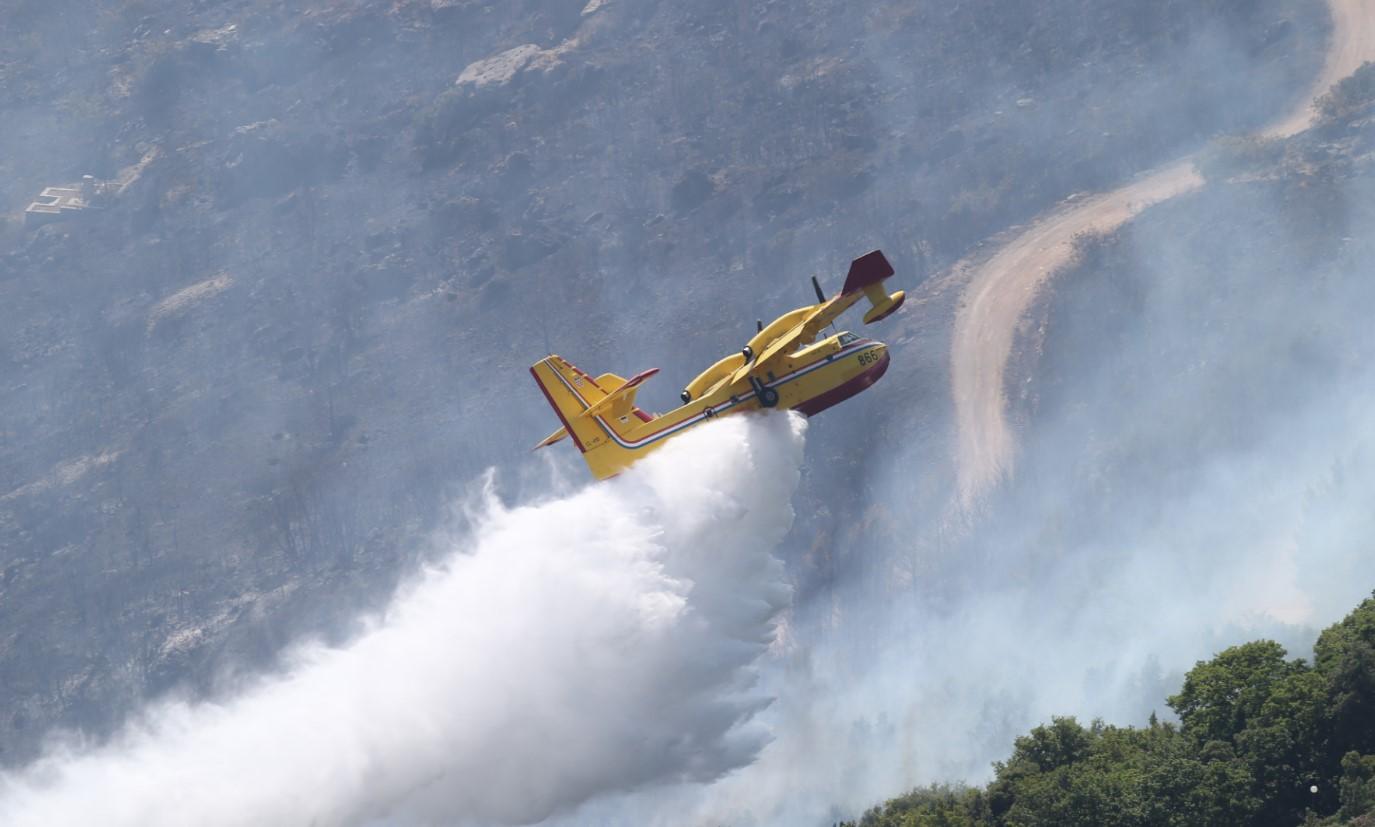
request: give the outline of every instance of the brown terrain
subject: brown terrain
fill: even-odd
[[[989,257],[983,253],[955,264],[951,273],[965,283],[954,325],[950,367],[957,428],[956,463],[960,503],[967,509],[988,489],[1011,472],[1015,458],[1015,440],[1006,418],[1005,376],[1017,328],[1039,290],[1073,259],[1076,236],[1111,232],[1148,207],[1200,187],[1204,182],[1191,156],[1144,175],[1116,190],[1083,198],[1074,198],[1033,222]],[[1265,138],[1284,138],[1305,130],[1314,122],[1316,100],[1335,83],[1375,56],[1375,5],[1367,0],[1330,0],[1334,31],[1323,69],[1299,107],[1259,133]]]
[[[426,0],[132,4],[46,0],[16,5],[0,61],[0,523],[0,767],[26,764],[54,729],[103,738],[150,698],[221,694],[221,675],[274,670],[292,640],[348,640],[360,614],[383,607],[401,580],[444,549],[431,541],[468,482],[497,467],[516,500],[542,485],[548,468],[526,448],[554,426],[525,368],[555,349],[589,370],[663,369],[664,380],[641,397],[651,409],[677,404],[676,385],[750,335],[757,317],[807,299],[807,273],[833,286],[853,255],[882,246],[912,297],[880,334],[902,350],[880,392],[858,396],[841,416],[817,418],[791,541],[798,605],[861,630],[884,602],[846,596],[961,583],[965,566],[941,520],[953,482],[949,354],[956,300],[975,270],[972,246],[990,252],[1070,192],[1099,192],[1183,156],[1211,135],[1252,133],[1303,91],[1320,68],[1330,29],[1319,0],[1052,0],[1013,7],[991,0],[938,4],[812,0],[800,4],[473,2]],[[1083,201],[1100,221],[1171,194],[1145,180],[1130,192]],[[1232,71],[1219,71],[1205,33],[1218,33]],[[1001,327],[1016,330],[1016,303]]]

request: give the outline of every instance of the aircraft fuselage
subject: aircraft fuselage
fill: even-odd
[[[617,416],[609,413],[595,416],[597,428],[581,440],[579,445],[598,479],[611,476],[687,429],[717,417],[767,409],[794,410],[810,417],[864,390],[879,380],[890,365],[887,347],[882,342],[841,333],[819,341],[779,360],[774,369],[753,380],[744,380],[712,389],[699,399],[692,399],[673,410],[644,422],[629,410]],[[567,390],[590,406],[591,402],[580,390],[584,383],[595,384],[596,380],[569,365],[575,375],[570,378],[564,370],[550,371]],[[591,453],[602,446],[621,449]],[[763,403],[774,398],[777,402],[769,406]]]

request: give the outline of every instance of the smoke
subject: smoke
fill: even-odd
[[[385,816],[411,823],[532,822],[601,794],[676,781],[708,781],[753,760],[769,736],[753,719],[769,700],[756,686],[754,663],[774,639],[776,621],[790,597],[781,563],[770,553],[792,524],[790,497],[798,479],[804,428],[799,418],[734,417],[685,435],[622,477],[535,505],[510,507],[499,502],[489,476],[470,515],[472,527],[442,564],[427,572],[355,641],[340,648],[302,647],[287,670],[219,703],[159,705],[106,745],[53,747],[41,761],[0,781],[0,821],[8,825],[293,825],[360,824]]]
[[[1318,186],[1300,175],[1275,183],[1215,182],[1200,193],[1149,210],[1087,267],[1058,277],[1044,356],[1027,385],[1040,401],[1020,427],[1022,454],[1015,477],[952,540],[933,536],[947,527],[916,521],[919,464],[912,449],[894,449],[870,464],[872,530],[839,539],[836,554],[856,546],[855,574],[814,605],[799,601],[792,614],[809,649],[773,677],[786,683],[772,723],[779,736],[752,766],[697,802],[702,813],[749,813],[732,824],[820,824],[848,817],[921,783],[986,781],[1018,735],[1058,714],[1138,726],[1153,712],[1169,719],[1165,701],[1196,662],[1247,640],[1270,637],[1305,658],[1318,631],[1348,613],[1375,586],[1375,557],[1370,554],[1375,432],[1368,320],[1375,302],[1369,267],[1375,230],[1375,187],[1366,168],[1293,205]]]
[[[758,6],[755,14],[724,4],[609,4],[598,14],[626,15],[590,58],[514,91],[509,112],[463,135],[464,163],[417,176],[408,116],[421,116],[468,63],[519,42],[551,43],[542,2],[474,16],[443,3],[451,22],[427,31],[380,16],[239,16],[244,42],[190,68],[160,56],[189,24],[219,27],[236,12],[130,11],[125,32],[64,51],[67,63],[116,54],[120,66],[86,66],[102,87],[129,74],[173,126],[150,125],[140,109],[50,104],[44,91],[70,85],[34,85],[36,106],[5,111],[33,126],[5,132],[13,203],[107,155],[110,176],[141,139],[166,145],[170,159],[145,180],[147,207],[124,247],[41,235],[9,293],[9,354],[41,354],[6,376],[13,488],[74,455],[104,457],[109,434],[138,435],[118,464],[122,508],[90,488],[19,515],[10,546],[32,550],[41,574],[6,585],[7,604],[45,607],[44,620],[4,664],[62,693],[13,692],[32,723],[112,705],[132,657],[176,589],[204,596],[211,607],[269,580],[222,561],[245,523],[268,576],[290,520],[229,517],[224,505],[272,491],[277,513],[348,531],[309,539],[318,566],[357,572],[359,538],[425,520],[425,500],[444,480],[508,455],[549,417],[541,404],[506,406],[510,376],[554,346],[596,371],[655,364],[686,378],[761,315],[806,298],[805,272],[840,273],[847,258],[876,245],[889,250],[909,291],[929,253],[933,267],[1070,192],[1112,182],[1217,130],[1257,119],[1275,101],[1250,51],[1210,26],[1149,57],[1162,19],[1147,2],[1115,3],[1090,16],[1071,3],[1046,4],[1033,28],[1000,3],[935,4],[895,26],[913,4]],[[19,823],[358,822],[391,811],[426,819],[532,819],[601,792],[642,789],[628,800],[592,800],[569,821],[682,824],[692,812],[742,823],[812,824],[854,811],[920,781],[979,778],[1020,732],[1050,714],[1142,715],[1170,689],[1165,675],[1240,635],[1201,631],[1223,575],[1257,568],[1195,543],[1167,555],[1173,536],[1088,544],[1052,543],[1083,491],[1046,479],[1043,510],[954,547],[927,517],[944,498],[940,411],[948,407],[938,367],[904,384],[898,372],[920,357],[907,346],[884,384],[821,421],[835,463],[818,462],[809,485],[839,533],[801,538],[829,560],[813,603],[795,608],[792,647],[745,688],[767,602],[744,601],[782,576],[734,569],[777,537],[754,528],[759,490],[740,492],[752,515],[734,517],[731,492],[795,472],[664,480],[675,489],[702,483],[711,514],[660,507],[643,523],[636,497],[662,503],[650,466],[611,486],[622,522],[594,515],[599,494],[572,495],[584,508],[486,509],[457,557],[413,587],[351,648],[301,650],[289,671],[216,705],[165,705],[105,747],[70,746],[6,780],[0,822]],[[238,279],[214,304],[214,324],[161,325],[146,338],[146,306],[224,271]],[[346,135],[352,155],[333,181],[278,174],[271,161],[320,148],[323,133]],[[1186,535],[1238,492],[1198,485],[1162,511]],[[674,206],[671,191],[691,172],[710,174],[715,192],[696,209]],[[486,540],[529,512],[527,545],[514,552]],[[61,624],[58,599],[107,625],[108,635]],[[707,562],[687,557],[691,542],[712,555],[711,523],[723,522],[731,542]],[[642,604],[607,599],[612,587],[662,600],[660,626]],[[169,524],[202,541],[198,557],[160,538]],[[622,313],[627,277],[660,299]],[[643,539],[646,571],[607,562]],[[710,786],[644,787],[707,779],[754,759],[755,764]],[[291,604],[308,605],[322,578],[300,577]],[[53,269],[94,276],[76,299]],[[662,522],[682,518],[699,539],[677,543]],[[505,325],[539,294],[538,324]],[[323,514],[288,496],[303,476]],[[387,559],[395,531],[365,551],[371,566]],[[117,346],[107,340],[111,316],[138,336]],[[1298,67],[1292,38],[1267,52]],[[86,682],[69,665],[107,659]],[[704,451],[671,465],[676,472],[718,455]],[[1249,30],[1284,15],[1246,15]],[[808,589],[808,559],[791,575]],[[1192,564],[1221,574],[1191,579]]]
[[[1289,153],[1319,165],[1317,174],[1287,172],[1279,182],[1214,180],[1201,192],[1148,210],[1088,266],[1057,277],[1044,352],[1028,379],[1017,476],[964,524],[924,521],[923,500],[946,500],[915,439],[891,441],[864,466],[865,506],[830,545],[844,575],[793,608],[793,633],[801,646],[762,677],[780,699],[764,716],[778,736],[751,766],[704,791],[684,790],[668,801],[640,797],[598,824],[830,824],[922,783],[987,781],[993,762],[1010,756],[1014,738],[1057,714],[1138,726],[1153,712],[1169,719],[1165,701],[1194,663],[1244,641],[1270,637],[1304,658],[1320,628],[1339,620],[1375,586],[1370,499],[1375,490],[1375,399],[1368,320],[1375,304],[1369,264],[1375,254],[1375,192],[1368,166],[1342,167],[1353,139],[1334,129],[1290,144]],[[885,384],[870,399],[898,392]]]

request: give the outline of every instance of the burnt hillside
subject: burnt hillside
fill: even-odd
[[[453,493],[487,465],[511,466],[510,487],[541,473],[523,451],[552,427],[523,370],[550,348],[591,369],[629,371],[655,364],[684,379],[748,331],[754,319],[803,299],[807,274],[838,274],[853,255],[882,245],[910,285],[983,238],[1078,190],[1098,187],[1223,133],[1248,130],[1287,106],[1315,69],[1326,23],[1315,0],[1176,2],[1058,0],[1017,9],[990,0],[914,8],[904,3],[587,3],[358,2],[86,3],[27,1],[12,5],[0,43],[0,204],[0,589],[0,738],[6,762],[21,762],[54,725],[102,733],[142,700],[177,686],[208,692],[222,669],[262,666],[299,634],[343,636],[359,610],[377,605],[420,556]],[[47,186],[74,184],[87,173],[99,180],[99,207],[38,227],[20,212]],[[835,483],[863,472],[862,460],[803,491],[809,536],[849,522],[858,505],[833,496]],[[898,426],[945,416],[941,389],[924,386],[909,405],[855,410]],[[667,378],[645,401],[671,406],[679,378]],[[835,455],[857,443],[834,430]]]

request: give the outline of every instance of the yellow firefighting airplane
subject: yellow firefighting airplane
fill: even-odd
[[[868,388],[882,376],[890,363],[886,345],[845,331],[817,341],[817,334],[864,295],[872,303],[863,320],[867,324],[886,318],[903,304],[905,292],[886,293],[882,283],[895,272],[880,250],[853,260],[841,293],[827,300],[813,277],[818,304],[797,308],[760,329],[741,351],[725,357],[691,381],[680,395],[684,405],[662,415],[650,415],[634,405],[638,386],[659,371],[651,368],[627,380],[613,374],[591,377],[555,354],[533,364],[530,371],[564,426],[535,446],[536,450],[571,436],[597,479],[609,478],[688,428],[719,416],[770,408],[793,409],[809,417]]]

